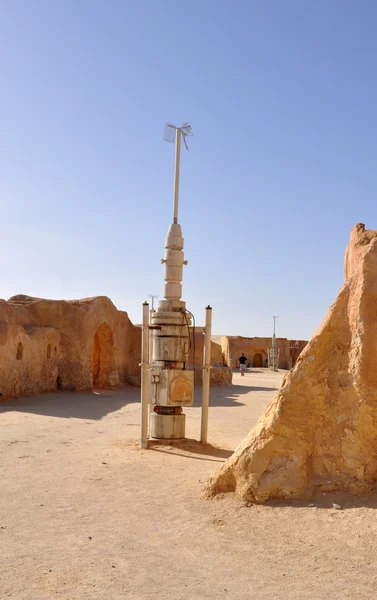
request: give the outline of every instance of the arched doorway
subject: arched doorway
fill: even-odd
[[[263,365],[262,353],[255,353],[253,359],[253,367],[257,368],[261,368]]]
[[[102,387],[110,387],[119,383],[118,378],[118,374],[115,368],[113,332],[108,324],[104,322],[98,328],[95,332],[92,355],[92,374],[93,386]]]

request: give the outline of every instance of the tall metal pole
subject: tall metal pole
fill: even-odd
[[[152,321],[154,310],[154,300],[158,298],[158,295],[153,295],[151,294],[147,297],[151,298],[151,302],[150,317],[150,324]],[[149,364],[153,363],[152,362],[152,341],[150,335],[149,337]],[[153,412],[153,406],[151,402],[149,402],[149,413]]]
[[[177,128],[176,133],[175,161],[175,168],[174,191],[174,195],[173,218],[173,223],[178,223],[178,211],[179,189],[180,165],[180,159],[181,137],[181,132],[180,128]]]
[[[149,402],[148,383],[149,355],[149,304],[144,301],[143,306],[142,337],[141,373],[141,448],[147,448],[148,440],[148,406]]]
[[[276,371],[278,366],[276,363],[277,354],[276,345],[276,336],[275,332],[276,328],[276,320],[279,316],[273,316],[274,325],[273,328],[272,348],[273,360],[272,365],[273,371]]]
[[[158,298],[158,295],[155,295],[149,294],[148,297],[151,298],[151,317],[154,310],[154,300]]]
[[[201,426],[201,443],[207,443],[208,429],[208,415],[209,403],[210,381],[211,357],[211,336],[212,314],[212,308],[209,306],[206,307],[206,318],[204,342],[203,365],[202,403]]]
[[[278,318],[277,316],[273,316],[274,324],[273,335],[275,339],[275,333],[276,319]]]

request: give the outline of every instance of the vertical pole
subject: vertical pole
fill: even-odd
[[[180,158],[181,136],[181,130],[177,127],[176,133],[176,137],[175,160],[175,169],[174,190],[174,194],[173,217],[173,223],[178,223],[178,211],[179,189],[180,165]]]
[[[142,344],[141,367],[141,448],[147,448],[148,432],[148,390],[148,380],[149,358],[149,304],[144,301],[143,306],[142,335]]]
[[[201,443],[207,443],[208,425],[209,394],[210,390],[211,348],[211,336],[212,314],[212,308],[209,306],[206,307],[206,318],[204,344],[203,365],[202,403],[201,426]]]
[[[149,329],[148,332],[148,344],[149,368],[152,364],[153,342],[153,330]],[[148,431],[150,431],[150,415],[153,411],[152,398],[149,392],[149,381],[148,384],[148,396],[149,412],[148,427]],[[153,324],[152,321],[154,310],[154,298],[158,297],[152,295],[152,306],[149,312],[149,323],[150,327]]]
[[[154,311],[154,300],[158,298],[158,295],[148,295],[149,298],[151,298],[151,304],[150,317],[150,321],[151,323],[153,313]]]
[[[273,329],[272,348],[273,357],[272,364],[272,370],[275,371],[277,370],[276,357],[277,352],[276,341],[276,332],[275,334],[276,328],[276,322],[277,316],[273,316],[274,325]]]

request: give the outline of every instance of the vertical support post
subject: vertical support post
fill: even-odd
[[[175,167],[174,190],[174,194],[173,217],[173,223],[178,223],[178,211],[179,189],[180,167],[180,158],[181,136],[181,130],[177,127],[176,134],[175,161]]]
[[[148,384],[149,354],[149,304],[144,301],[143,306],[142,335],[142,344],[141,367],[141,448],[147,448],[148,440],[148,407],[149,403],[148,398],[149,395]]]
[[[203,443],[207,443],[208,427],[208,419],[209,399],[210,385],[211,353],[211,336],[212,314],[212,308],[207,305],[206,312],[206,318],[205,331],[204,344],[203,367],[202,403],[201,426],[201,436],[200,441]]]
[[[276,338],[276,320],[279,316],[273,316],[274,324],[273,330],[272,347],[273,358],[272,365],[272,370],[277,372],[278,368],[278,362],[277,357],[278,351],[277,353]]]
[[[153,343],[153,331],[149,327],[148,334],[148,360],[149,364],[148,367],[150,367],[152,363]],[[148,410],[149,414],[148,421],[148,432],[151,432],[150,418],[153,411],[154,407],[152,403],[152,397],[149,393],[149,380],[148,383],[148,404],[149,408]],[[151,327],[153,323],[152,319],[153,315],[153,310],[149,310],[149,326]],[[153,305],[153,297],[152,299],[152,307]]]

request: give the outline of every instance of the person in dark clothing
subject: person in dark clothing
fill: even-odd
[[[243,352],[240,358],[239,356],[240,370],[241,376],[244,376],[246,369],[247,358],[245,356]]]

